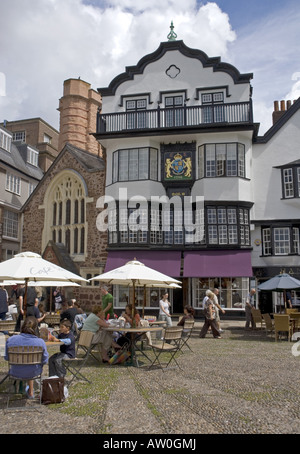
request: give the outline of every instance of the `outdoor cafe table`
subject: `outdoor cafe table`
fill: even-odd
[[[131,352],[131,365],[134,365],[134,361],[137,368],[139,364],[136,353],[139,350],[147,360],[151,361],[144,351],[140,349],[137,345],[137,343],[145,333],[150,332],[157,332],[162,330],[162,328],[158,326],[148,327],[141,327],[129,328],[117,326],[112,326],[105,328],[101,329],[112,332],[129,333],[131,334],[130,350]]]
[[[164,321],[161,321],[157,320],[158,321],[148,321],[149,325],[152,326],[161,325],[165,325],[168,324]]]
[[[59,347],[64,344],[62,343],[64,342],[50,341],[45,341],[45,343],[48,350],[48,347],[56,346]]]

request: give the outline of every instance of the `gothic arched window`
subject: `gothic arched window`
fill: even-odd
[[[86,250],[86,234],[87,227],[85,222],[86,216],[86,189],[83,181],[80,176],[73,172],[69,171],[61,174],[53,181],[46,196],[47,200],[44,206],[53,207],[50,210],[46,209],[44,232],[44,241],[46,245],[50,238],[55,242],[64,244],[68,252],[72,256],[85,254]]]

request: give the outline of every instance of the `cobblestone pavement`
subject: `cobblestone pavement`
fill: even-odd
[[[277,342],[263,330],[244,331],[244,322],[224,321],[222,339],[214,339],[210,333],[203,339],[198,338],[201,320],[197,325],[189,344],[193,351],[187,351],[178,358],[181,369],[173,369],[166,371],[129,367],[119,367],[116,386],[110,396],[100,423],[91,416],[85,417],[68,417],[48,407],[43,407],[40,413],[34,413],[29,419],[24,412],[0,412],[1,422],[0,433],[99,433],[102,426],[108,434],[300,434],[300,412],[299,366],[300,356],[293,355],[291,347],[297,344],[284,340]]]

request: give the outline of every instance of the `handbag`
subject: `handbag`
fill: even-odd
[[[62,403],[65,401],[64,388],[64,377],[52,377],[54,378],[43,379],[42,384],[42,398],[41,400],[42,404],[46,405],[51,404]]]
[[[130,356],[130,352],[129,352],[125,350],[120,350],[112,356],[109,361],[110,366],[111,365],[120,364],[126,361]]]

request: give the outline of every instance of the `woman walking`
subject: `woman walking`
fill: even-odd
[[[204,303],[204,311],[205,321],[203,326],[199,335],[200,338],[204,338],[206,335],[209,328],[210,326],[211,328],[214,338],[221,338],[219,329],[218,329],[216,321],[216,318],[214,306],[214,293],[210,291],[206,292],[207,299]]]
[[[170,314],[170,308],[171,304],[168,299],[168,294],[169,293],[165,292],[162,297],[162,298],[159,303],[159,320],[161,321],[165,321],[167,325],[167,327],[171,327],[172,325],[172,320]]]

